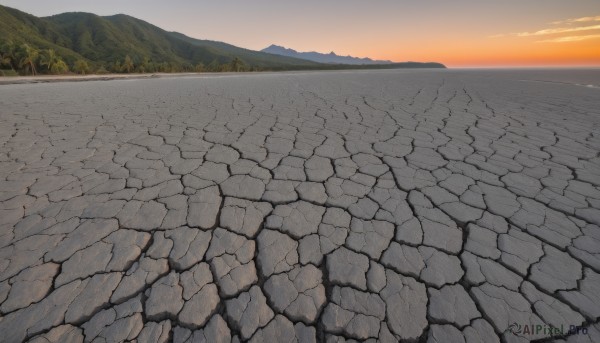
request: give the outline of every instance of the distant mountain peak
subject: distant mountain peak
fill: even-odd
[[[291,54],[293,53],[297,53],[297,51],[292,49],[286,48],[285,47],[273,44],[268,47],[269,48],[263,49],[265,50],[270,49],[268,50],[274,51],[274,52],[270,52],[274,54],[287,56],[286,52],[287,53]],[[282,53],[274,53],[276,52],[275,51],[280,52]]]
[[[273,44],[268,47],[260,51],[277,55],[298,58],[315,62],[331,64],[347,64],[354,65],[377,64],[390,64],[395,62],[387,60],[374,60],[370,58],[364,58],[354,57],[349,55],[345,56],[338,55],[333,51],[327,54],[313,51],[309,52],[299,52],[293,49]]]

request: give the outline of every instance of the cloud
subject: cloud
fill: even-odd
[[[516,36],[522,37],[535,36],[547,35],[563,33],[577,32],[593,30],[600,30],[600,25],[593,25],[591,26],[585,26],[564,28],[555,28],[545,29],[533,32],[526,32],[516,33]]]
[[[580,23],[585,22],[591,22],[600,21],[600,16],[590,16],[586,17],[574,18],[561,21],[557,21],[550,23],[555,25],[564,24]]]
[[[539,42],[569,42],[585,40],[596,38],[600,35],[594,34],[589,34],[587,35],[583,32],[600,30],[600,24],[595,24],[600,21],[600,16],[589,16],[585,17],[573,18],[550,23],[556,25],[562,24],[562,27],[552,27],[530,32],[523,32],[504,34],[496,34],[487,37],[491,39],[506,37],[533,37],[551,35],[572,34],[571,36],[554,38],[536,41]],[[578,23],[580,26],[573,25]],[[577,35],[580,31],[581,35]]]
[[[595,35],[591,35],[571,36],[561,37],[544,40],[537,41],[537,43],[561,43],[574,42],[593,39],[598,39],[600,38],[600,34],[593,34]]]

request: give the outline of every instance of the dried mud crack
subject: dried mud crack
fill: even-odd
[[[600,341],[600,98],[598,90],[560,83],[560,72],[546,72],[558,82],[532,83],[540,73],[432,70],[261,74],[207,78],[164,78],[115,81],[0,86],[0,342],[325,342],[370,341],[457,342]],[[523,327],[565,328],[528,333]]]

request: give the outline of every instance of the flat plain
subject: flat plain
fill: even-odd
[[[600,70],[397,70],[252,74],[0,86],[0,337],[2,342],[224,342],[407,341],[452,342],[600,341],[600,88]],[[566,332],[571,325],[583,327],[578,333]],[[530,333],[531,325],[545,330]]]

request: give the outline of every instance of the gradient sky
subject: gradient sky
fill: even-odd
[[[272,43],[302,51],[335,52],[339,54],[397,61],[438,61],[453,67],[516,66],[600,66],[600,0],[319,0],[231,0],[225,1],[177,0],[164,1],[120,0],[87,1],[77,0],[0,0],[0,3],[39,16],[44,16],[72,11],[92,12],[101,15],[124,13],[144,20],[170,31],[177,31],[195,38],[218,40],[258,51]]]

